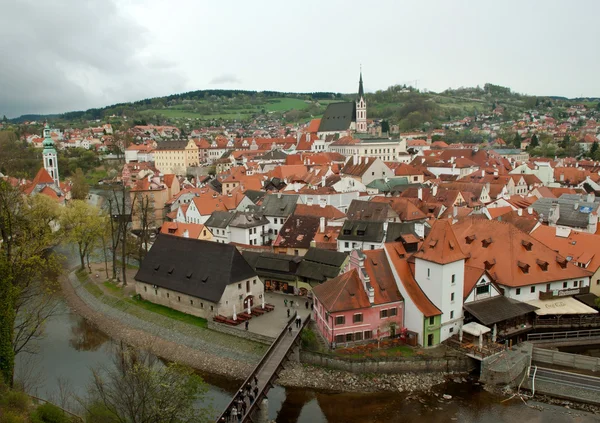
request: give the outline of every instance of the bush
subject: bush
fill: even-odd
[[[54,405],[49,403],[45,403],[37,408],[31,415],[31,423],[70,423],[71,419],[58,407]]]
[[[310,350],[317,351],[319,350],[319,344],[317,340],[316,335],[311,329],[305,328],[301,333],[301,339],[302,347],[303,347]]]
[[[3,413],[0,410],[0,423],[24,423],[25,419],[21,416],[10,411],[7,411]]]
[[[8,409],[13,411],[20,412],[24,412],[28,410],[30,402],[29,397],[24,392],[18,391],[8,391],[2,396],[5,397],[1,399],[0,403]]]

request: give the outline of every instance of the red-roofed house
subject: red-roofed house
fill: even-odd
[[[403,327],[404,306],[402,296],[396,285],[394,275],[383,250],[362,251],[354,250],[350,257],[348,271],[339,276],[313,288],[314,300],[314,309],[313,316],[319,331],[329,343],[340,345],[396,335]]]

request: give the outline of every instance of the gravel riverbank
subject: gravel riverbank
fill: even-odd
[[[73,311],[92,323],[112,338],[147,350],[156,355],[169,360],[176,361],[202,371],[238,380],[244,379],[258,362],[265,350],[265,346],[260,344],[210,330],[193,326],[161,316],[115,298],[95,297],[82,285],[73,272],[61,280],[63,294],[67,303]],[[402,392],[428,391],[434,386],[444,382],[444,373],[384,375],[359,375],[347,372],[289,362],[281,373],[277,383],[285,387],[308,388],[340,392],[379,392],[383,391]]]

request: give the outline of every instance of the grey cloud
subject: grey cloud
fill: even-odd
[[[237,84],[241,83],[241,80],[235,75],[225,73],[227,74],[222,74],[213,78],[213,79],[208,83],[213,85],[232,84]]]
[[[4,4],[0,16],[0,50],[3,56],[0,62],[0,115],[15,116],[25,113],[55,113],[108,105],[116,102],[134,100],[183,90],[186,81],[169,61],[161,57],[145,56],[144,51],[151,41],[150,35],[143,27],[119,13],[114,2],[103,0],[73,0],[47,1],[23,0]]]

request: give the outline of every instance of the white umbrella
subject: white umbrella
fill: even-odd
[[[483,336],[480,332],[479,339],[479,349],[482,349],[483,345]]]
[[[237,320],[236,307],[234,303],[233,308],[233,320]]]
[[[251,314],[251,304],[250,299],[247,299],[247,303],[248,307],[247,312],[249,314]]]
[[[494,324],[493,328],[492,337],[492,342],[494,342],[495,343],[497,339],[497,324]]]
[[[263,293],[262,298],[262,309],[266,308],[265,307],[265,302],[264,298],[265,296]]]

